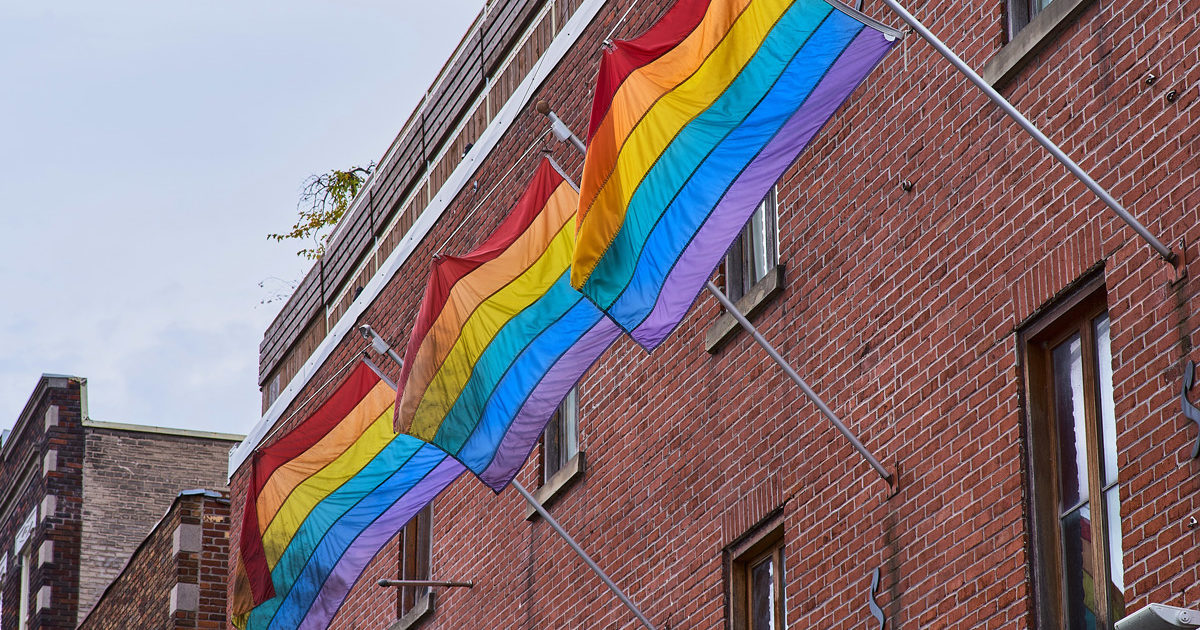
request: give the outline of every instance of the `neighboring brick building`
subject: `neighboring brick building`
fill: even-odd
[[[890,628],[1058,628],[1159,603],[1200,608],[1200,477],[1200,461],[1189,456],[1198,431],[1181,413],[1180,392],[1185,360],[1200,359],[1200,212],[1197,89],[1200,78],[1200,5],[1164,2],[937,0],[910,8],[1180,255],[1180,265],[1168,265],[921,40],[911,35],[888,56],[781,180],[763,215],[778,228],[760,258],[732,260],[716,275],[765,334],[899,479],[893,495],[746,333],[734,329],[711,298],[703,295],[678,330],[652,355],[621,339],[583,380],[578,394],[578,455],[550,476],[536,454],[519,479],[554,501],[551,511],[661,628],[744,628],[753,614],[775,618],[775,628],[877,628],[868,604],[878,602]],[[269,441],[299,423],[336,388],[323,386],[365,347],[354,328],[368,323],[395,345],[407,340],[432,254],[467,252],[498,224],[536,162],[525,150],[542,144],[576,177],[583,161],[573,149],[543,136],[548,122],[531,107],[542,98],[582,137],[603,40],[636,36],[661,15],[668,0],[626,2],[500,0],[470,30],[424,108],[413,114],[332,240],[330,250],[264,335],[259,369],[266,415],[231,460],[234,532],[239,531],[248,453],[271,430]],[[333,622],[338,628],[633,628],[627,612],[511,490],[496,496],[466,477],[433,504],[431,576],[474,581],[474,589],[439,590],[415,609],[372,582],[405,573],[396,542],[377,557]],[[876,1],[863,9],[889,25],[901,23]],[[869,595],[874,570],[882,570],[878,594]]]
[[[225,488],[224,465],[230,449],[242,436],[91,421],[87,416],[87,379],[71,376],[43,375],[0,450],[3,465],[0,479],[0,630],[74,629],[181,490],[198,487]]]
[[[84,498],[80,560],[81,574],[80,597],[83,615],[118,573],[132,551],[145,539],[151,525],[162,516],[178,492],[195,487],[223,489],[228,485],[223,472],[217,464],[243,436],[91,421],[86,424],[86,453],[83,471],[83,494]]]
[[[193,629],[219,629],[225,627],[225,581],[228,553],[229,500],[227,493],[199,490],[180,492],[166,514],[141,542],[117,577],[108,585],[91,611],[80,623],[80,630],[124,630],[132,628]]]

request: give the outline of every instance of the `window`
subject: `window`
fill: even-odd
[[[1009,9],[1011,25],[1011,34],[1015,34],[1027,25],[1033,18],[1050,4],[1052,0],[1009,0]]]
[[[748,293],[752,287],[767,276],[778,264],[777,201],[777,187],[773,187],[751,216],[740,236],[735,240],[726,257],[726,293],[730,300],[735,302]]]
[[[268,408],[280,396],[281,374],[277,373],[274,377],[270,379],[268,390],[268,395],[267,402]]]
[[[19,598],[17,607],[18,613],[17,626],[18,630],[26,630],[28,627],[29,605],[31,572],[31,552],[28,545],[20,555],[21,561],[19,591]]]
[[[779,261],[778,229],[777,225],[778,209],[778,186],[774,186],[752,213],[740,235],[735,239],[726,255],[724,266],[724,291],[743,316],[751,319],[784,289],[783,266]],[[741,328],[732,315],[723,311],[706,332],[704,341],[706,351],[714,353]]]
[[[578,453],[578,387],[571,389],[548,423],[543,435],[542,446],[542,467],[541,484],[547,485],[554,475],[565,468]]]
[[[732,630],[785,630],[786,624],[784,609],[784,572],[782,522],[777,516],[773,521],[759,528],[757,534],[749,537],[731,547],[727,552],[726,572],[728,580],[727,590],[729,619],[728,627]]]
[[[578,408],[579,392],[576,386],[569,391],[545,427],[538,447],[540,454],[539,487],[532,493],[536,502],[547,508],[567,491],[586,471],[584,453],[579,448],[579,417]],[[537,517],[537,512],[529,505],[525,514],[527,521]]]
[[[996,88],[1016,76],[1025,64],[1040,50],[1054,42],[1063,28],[1072,22],[1093,0],[1007,0],[1007,43],[989,59],[980,72],[984,80]]]
[[[1098,278],[1022,334],[1026,378],[1030,473],[1037,608],[1041,627],[1076,630],[1109,629],[1124,615],[1124,589],[1110,325],[1105,306],[1102,278]]]
[[[399,580],[431,580],[432,506],[426,505],[403,529],[399,535]],[[429,606],[428,600],[431,590],[429,586],[402,586],[397,588],[397,618],[403,619],[410,615],[418,618]]]

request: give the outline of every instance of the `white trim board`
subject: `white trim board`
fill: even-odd
[[[308,382],[347,334],[358,334],[351,328],[362,313],[373,303],[389,280],[409,258],[461,190],[471,181],[473,176],[525,108],[534,91],[556,68],[607,0],[584,0],[535,65],[532,73],[527,75],[447,180],[383,264],[286,387],[238,447],[230,453],[227,476],[232,477],[253,452]]]

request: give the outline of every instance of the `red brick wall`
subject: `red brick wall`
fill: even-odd
[[[203,630],[213,630],[225,628],[226,612],[226,592],[225,585],[228,572],[230,504],[227,496],[220,499],[206,497],[203,513],[201,517],[202,533],[202,549],[199,555],[195,581],[199,586],[199,604],[193,628]]]
[[[553,507],[554,514],[662,628],[725,628],[722,550],[756,522],[783,506],[787,620],[791,628],[861,628],[869,619],[866,596],[872,569],[883,568],[880,600],[893,628],[942,627],[1027,628],[1033,624],[1017,330],[1090,269],[1103,269],[1112,324],[1128,609],[1154,601],[1200,608],[1200,529],[1187,528],[1188,517],[1200,515],[1200,461],[1187,458],[1197,433],[1179,414],[1181,361],[1200,358],[1200,275],[1196,84],[1200,76],[1200,31],[1195,4],[1094,2],[1084,10],[1001,90],[1165,242],[1187,242],[1188,277],[1176,283],[1176,273],[918,38],[910,36],[886,59],[783,179],[780,191],[780,252],[788,275],[783,292],[755,317],[755,323],[900,480],[895,496],[744,333],[712,355],[703,350],[704,332],[720,313],[711,298],[702,297],[673,337],[651,356],[622,339],[582,382],[581,439],[589,470]],[[474,580],[476,588],[441,591],[428,628],[627,628],[631,617],[542,522],[524,521],[524,507],[512,490],[495,497],[472,479],[461,479],[435,505],[434,578]],[[394,343],[406,340],[430,257],[475,204],[463,194],[361,319]],[[499,187],[444,252],[466,252],[495,226],[523,183],[521,176],[501,177],[547,124],[528,112],[509,131],[478,178],[480,191]],[[1003,44],[1003,3],[936,1],[913,8],[974,67],[981,67]],[[607,6],[540,92],[574,130],[583,133],[599,44],[624,8]],[[363,580],[337,618],[334,627],[384,627],[392,594]],[[304,400],[364,346],[350,333],[296,400]],[[646,0],[616,34],[633,35],[656,18],[664,3]],[[550,146],[569,174],[578,174],[581,161],[568,147]],[[395,548],[388,548],[369,577],[394,571]],[[232,480],[236,498],[244,488],[244,469]],[[1162,98],[1171,87],[1183,93],[1173,104]],[[1162,78],[1150,87],[1143,80],[1148,69]],[[532,465],[520,479],[535,486]]]

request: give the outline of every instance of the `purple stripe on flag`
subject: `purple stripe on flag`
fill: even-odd
[[[595,325],[584,334],[558,361],[531,393],[515,417],[508,431],[502,440],[492,461],[479,477],[482,481],[496,492],[500,492],[511,480],[524,463],[545,427],[546,423],[570,389],[620,335],[622,330],[609,318],[601,316]]]
[[[740,231],[766,192],[782,175],[858,85],[894,44],[877,31],[866,27],[850,44],[806,101],[730,187],[687,247],[676,261],[665,281],[651,314],[632,331],[631,336],[646,349],[651,350],[661,343],[680,322]]]
[[[326,579],[299,628],[309,630],[323,629],[327,628],[353,586],[369,563],[386,543],[400,531],[402,525],[406,523],[465,471],[465,467],[452,457],[446,457],[428,475],[407,492],[356,537]]]

